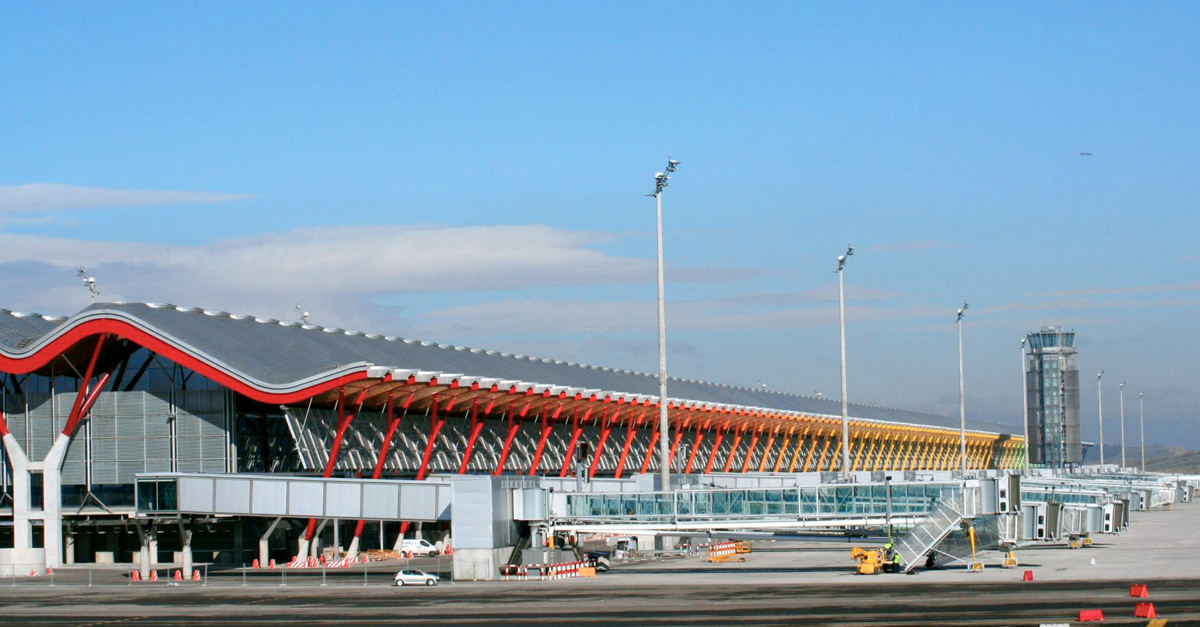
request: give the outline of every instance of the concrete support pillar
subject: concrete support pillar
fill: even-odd
[[[320,557],[321,537],[323,530],[329,521],[329,519],[322,519],[316,529],[311,542],[305,542],[301,536],[301,549],[297,555],[302,559],[309,556],[316,557]]]
[[[71,437],[60,433],[41,464],[43,479],[43,532],[46,567],[53,568],[63,565],[63,527],[61,509],[61,468]]]
[[[28,460],[24,452],[20,447],[15,437],[11,433],[4,435],[3,440],[5,451],[11,466],[12,474],[13,520],[13,536],[15,549],[32,549],[32,531],[29,514],[30,494],[30,479],[28,469]]]
[[[349,546],[346,552],[346,557],[352,559],[356,557],[359,549],[360,539],[358,536],[353,537]]]
[[[268,527],[258,541],[258,556],[260,567],[265,568],[269,565],[269,540],[274,531],[283,518],[276,518]]]
[[[334,518],[333,523],[333,547],[335,550],[335,555],[341,552],[340,537],[340,520]]]
[[[151,548],[152,544],[156,547],[157,542],[153,539],[155,533],[152,528],[148,528],[141,523],[137,523],[136,527],[140,542],[139,557],[139,569],[142,580],[145,581],[149,579],[151,567]]]
[[[73,529],[64,530],[64,561],[66,565],[75,565],[75,547],[76,535]]]
[[[158,555],[158,550],[157,533],[151,533],[148,543],[148,549],[150,557],[150,565],[157,564],[159,560]]]
[[[415,523],[414,538],[418,540],[423,539],[423,524],[424,523],[420,522]]]
[[[191,580],[193,569],[193,557],[191,545],[192,532],[186,528],[182,520],[179,524],[179,528],[181,548],[183,577],[186,580]]]

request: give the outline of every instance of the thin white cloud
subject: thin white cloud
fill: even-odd
[[[1037,296],[1050,298],[1059,297],[1099,297],[1178,292],[1200,291],[1200,280],[1186,283],[1096,288],[1081,288],[1041,292]]]
[[[210,192],[145,190],[139,189],[118,189],[87,187],[64,184],[33,183],[13,186],[0,186],[0,212],[34,212],[76,209],[207,204],[244,200],[254,197],[249,194]]]
[[[370,297],[383,294],[509,290],[556,286],[580,286],[648,283],[655,279],[654,259],[618,256],[597,249],[612,236],[603,233],[572,231],[537,225],[456,227],[432,226],[363,225],[350,227],[306,228],[246,238],[221,240],[198,246],[171,246],[132,242],[90,241],[0,232],[0,270],[13,279],[2,307],[36,308],[47,313],[73,313],[86,302],[81,288],[64,291],[52,288],[75,285],[73,269],[84,265],[97,277],[104,300],[165,302],[288,318],[296,301],[323,314],[322,324],[364,324],[395,319],[369,304]],[[738,280],[745,273],[693,267],[671,267],[675,280],[706,281]]]
[[[466,337],[527,336],[607,333],[650,332],[655,329],[654,301],[600,301],[537,299],[517,299],[463,305],[434,311],[419,316],[412,322],[419,337],[440,339]],[[723,300],[691,301],[667,308],[668,324],[673,330],[736,331],[751,329],[777,329],[837,325],[839,308],[832,306],[768,310],[710,306]],[[847,306],[847,319],[853,322],[911,319],[928,319],[941,312],[941,308],[923,305],[896,306],[898,307]]]

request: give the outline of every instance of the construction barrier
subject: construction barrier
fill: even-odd
[[[275,569],[276,567],[276,563],[275,559],[271,558],[269,562],[269,568],[271,569]]]
[[[1023,581],[1034,581],[1033,571],[1029,570],[1025,570],[1023,576]]]
[[[193,572],[192,580],[195,581],[200,581],[201,577],[199,571],[195,570]]]
[[[177,582],[182,581],[182,574],[180,570],[176,570],[173,575],[173,579]]]
[[[138,582],[136,581],[141,581],[140,573],[141,572],[137,570],[133,570],[131,576],[131,581]]]
[[[739,543],[735,542],[724,542],[720,543],[715,543],[708,546],[706,560],[710,562],[722,561],[738,553],[738,549]]]
[[[155,570],[151,570],[150,572],[149,581],[157,581],[158,579],[157,571]]]
[[[258,559],[257,558],[253,560],[252,564],[252,568],[257,569],[261,568],[260,567],[260,563]]]
[[[1134,616],[1138,618],[1156,618],[1158,617],[1154,607],[1153,603],[1140,602],[1135,605],[1135,612]]]
[[[1143,584],[1136,584],[1131,586],[1129,596],[1139,598],[1144,598],[1148,597],[1148,589],[1147,585]]]
[[[1102,610],[1096,609],[1089,610],[1080,610],[1078,621],[1080,622],[1104,621],[1104,616]]]

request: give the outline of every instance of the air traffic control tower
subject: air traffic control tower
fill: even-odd
[[[1074,331],[1066,331],[1060,327],[1043,327],[1038,331],[1028,333],[1028,354],[1026,362],[1026,377],[1030,463],[1052,468],[1072,467],[1079,464],[1082,459],[1080,416],[1080,387]]]

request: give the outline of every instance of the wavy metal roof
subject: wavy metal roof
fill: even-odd
[[[0,310],[0,356],[13,360],[29,357],[80,325],[99,320],[114,320],[126,323],[260,390],[289,393],[354,372],[370,371],[372,377],[390,371],[420,371],[427,374],[456,373],[454,377],[482,378],[658,398],[658,375],[407,339],[165,304],[121,303],[97,303],[66,319]],[[671,378],[667,384],[671,401],[732,406],[840,417],[840,401],[689,379]],[[957,428],[957,418],[876,405],[850,404],[851,417],[858,419]],[[1013,425],[969,418],[969,429],[1000,433],[1013,433]]]

